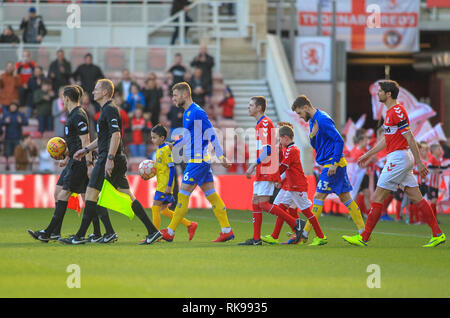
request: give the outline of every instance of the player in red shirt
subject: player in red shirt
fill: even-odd
[[[359,187],[357,197],[357,203],[363,215],[368,215],[368,207],[370,206],[369,173],[371,173],[370,168],[374,166],[371,164],[364,175]],[[366,134],[366,129],[358,129],[353,139],[354,143],[354,147],[350,152],[349,158],[352,162],[356,162],[367,150],[369,138]]]
[[[283,126],[279,129],[280,145],[285,147],[284,157],[283,158],[280,165],[280,174],[285,174],[286,176],[282,187],[275,200],[274,205],[282,207],[283,204],[285,207],[294,205],[299,208],[308,219],[314,228],[316,235],[312,244],[309,245],[315,245],[315,246],[327,244],[327,239],[323,234],[316,216],[312,213],[311,209],[312,203],[307,197],[308,183],[301,164],[300,150],[293,142],[294,136],[294,132],[292,128],[288,126]],[[291,243],[290,239],[287,244]]]
[[[250,99],[248,108],[249,114],[257,120],[256,129],[256,141],[257,159],[256,163],[252,163],[246,171],[246,176],[250,179],[256,167],[256,179],[253,184],[253,196],[252,200],[253,210],[253,222],[254,230],[253,237],[244,242],[238,244],[241,245],[262,245],[261,235],[262,211],[266,211],[272,214],[279,216],[290,225],[296,234],[296,242],[300,239],[304,226],[306,222],[298,218],[296,219],[280,208],[268,202],[274,191],[276,182],[280,182],[278,155],[274,148],[276,131],[272,122],[265,114],[267,104],[266,99],[262,96],[255,96]]]
[[[444,152],[440,144],[432,144],[430,147],[430,155],[431,153],[430,159],[427,164],[430,173],[428,187],[428,198],[430,201],[435,217],[437,217],[436,203],[438,199],[441,180],[442,169],[443,161],[443,156]]]
[[[143,134],[145,129],[151,129],[152,127],[151,122],[146,120],[143,116],[143,107],[141,104],[137,104],[135,109],[133,113],[133,118],[131,119],[132,135],[132,139],[130,145],[128,146],[130,153],[132,157],[146,157],[146,144],[144,140]]]
[[[414,164],[413,173],[417,179],[420,191],[424,197],[429,193],[428,189],[429,175],[422,177],[417,168],[417,164]],[[407,224],[418,224],[425,223],[422,215],[415,205],[411,204],[409,206],[409,217],[406,221]],[[429,147],[426,142],[417,143],[418,148],[421,159],[428,165],[430,158]],[[396,211],[397,214],[399,209],[400,213],[403,209],[400,202],[397,202],[398,209]],[[397,218],[400,216],[402,215],[398,215]],[[432,209],[434,207],[431,205]]]
[[[285,205],[283,202],[285,201],[284,198],[285,197],[281,189],[285,190],[286,180],[286,173],[282,173],[284,174],[280,174],[281,183],[276,183],[275,186],[277,188],[281,188],[278,193],[275,199],[274,204],[286,211],[295,218],[298,218],[297,208],[294,203]],[[271,235],[267,235],[260,238],[265,242],[271,244],[279,244],[278,238],[284,223],[284,219],[277,217],[274,229]],[[284,159],[286,148],[280,144],[278,148],[279,152],[279,162],[281,163]],[[288,122],[281,121],[277,123],[278,130],[280,127],[287,126],[293,129],[293,125]]]
[[[445,242],[446,238],[439,226],[434,215],[431,207],[428,202],[424,199],[419,189],[417,181],[413,174],[414,159],[417,164],[419,173],[423,176],[428,175],[428,169],[421,160],[416,142],[409,126],[409,121],[407,113],[404,107],[396,101],[399,93],[399,85],[394,81],[389,80],[379,83],[378,97],[380,101],[386,105],[387,109],[384,125],[385,134],[385,138],[380,140],[375,147],[359,158],[358,163],[361,167],[365,167],[373,155],[385,148],[388,154],[386,164],[379,178],[368,218],[363,233],[353,236],[343,236],[343,239],[352,244],[360,246],[367,246],[370,236],[380,217],[382,210],[384,201],[389,195],[391,191],[395,191],[399,186],[404,187],[404,192],[412,202],[422,213],[427,223],[432,230],[432,239],[423,247],[433,247]]]

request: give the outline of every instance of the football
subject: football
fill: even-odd
[[[145,180],[147,180],[155,176],[156,175],[156,171],[155,162],[151,160],[145,160],[140,163],[138,168],[140,176]]]
[[[66,150],[66,143],[64,139],[60,137],[53,137],[48,141],[47,146],[47,150],[51,156],[51,157],[56,158],[57,158],[64,154]]]

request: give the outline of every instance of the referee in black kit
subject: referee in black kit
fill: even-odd
[[[71,244],[79,244],[84,242],[84,237],[91,221],[97,211],[98,215],[105,227],[106,232],[102,239],[98,243],[110,243],[116,241],[118,237],[113,228],[106,210],[96,210],[99,194],[102,188],[103,183],[105,176],[117,190],[130,196],[132,201],[132,210],[144,224],[147,228],[148,234],[145,240],[141,244],[150,244],[159,239],[162,235],[155,227],[148,217],[143,207],[130,190],[126,176],[127,166],[127,161],[123,151],[122,138],[121,140],[122,123],[119,111],[111,100],[114,94],[114,84],[108,79],[102,79],[97,81],[93,93],[94,98],[102,107],[101,113],[97,123],[97,130],[98,138],[86,147],[77,151],[74,155],[75,159],[80,160],[94,149],[98,148],[99,155],[94,167],[86,192],[86,203],[81,225],[77,233],[69,238],[59,240],[64,243]]]
[[[61,160],[60,166],[66,166],[61,173],[56,186],[55,193],[55,210],[50,223],[46,229],[38,231],[27,230],[33,238],[45,242],[59,239],[60,237],[62,223],[67,209],[69,199],[72,193],[82,194],[83,198],[88,182],[88,170],[91,171],[93,166],[91,155],[80,161],[72,159],[75,152],[90,144],[89,131],[89,122],[87,114],[80,106],[80,101],[83,94],[83,89],[77,85],[64,86],[63,97],[63,101],[65,108],[69,114],[65,123],[64,138],[67,144],[66,153],[54,160]],[[89,236],[88,241],[95,242],[101,238],[99,219],[96,217],[91,219],[94,226],[94,233]]]

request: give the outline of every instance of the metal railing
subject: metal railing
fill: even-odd
[[[223,36],[230,36],[230,32],[234,32],[235,36],[247,36],[248,30],[248,0],[217,0],[213,1],[201,0],[194,1],[189,7],[189,14],[194,22],[186,22],[183,10],[170,17],[170,11],[173,0],[144,0],[138,1],[100,0],[87,3],[73,0],[60,3],[48,3],[42,0],[36,0],[29,3],[0,3],[0,28],[11,24],[16,31],[23,17],[27,15],[29,7],[34,6],[43,19],[49,32],[40,46],[27,45],[36,59],[42,59],[41,64],[45,67],[47,58],[53,59],[55,47],[70,48],[80,47],[77,52],[89,50],[93,50],[94,61],[108,68],[108,58],[103,58],[105,50],[109,51],[108,56],[115,55],[110,52],[116,50],[117,60],[125,58],[131,71],[141,70],[145,71],[151,68],[145,60],[152,59],[144,57],[142,51],[151,50],[157,52],[161,60],[161,50],[167,53],[165,58],[167,62],[172,60],[173,53],[180,51],[189,58],[191,51],[198,51],[198,44],[203,40],[214,45],[207,45],[214,50],[215,64],[215,70],[220,71],[220,41]],[[81,19],[81,27],[87,30],[92,29],[93,33],[83,33],[76,28],[72,29],[68,33],[67,20],[70,13],[66,10],[70,4],[76,4],[80,6]],[[155,45],[153,39],[164,37],[168,41],[168,32],[173,32],[176,26],[179,30],[179,47],[171,48],[167,43]],[[7,60],[13,60],[15,54],[20,56],[21,51],[14,48],[2,49],[7,55],[0,57],[0,70]],[[189,27],[190,44],[186,43],[185,27]],[[235,6],[231,12],[226,9],[229,4]],[[139,35],[133,34],[133,30],[139,30]],[[128,38],[123,38],[125,29],[125,35],[132,34]],[[75,64],[79,63],[77,57]]]
[[[82,3],[76,1],[61,3],[47,3],[38,0],[31,3],[0,3],[0,26],[10,25],[19,26],[22,18],[28,14],[28,9],[33,5],[36,9],[38,14],[42,16],[45,23],[50,29],[55,27],[64,28],[70,14],[67,10],[70,4],[77,4],[80,8],[81,25],[111,28],[129,26],[145,27],[150,35],[163,27],[188,26],[199,28],[210,27],[215,27],[225,30],[234,30],[238,32],[246,32],[246,25],[248,21],[248,0],[216,0],[212,1],[202,0],[194,1],[189,7],[189,14],[194,21],[188,24],[180,18],[178,22],[174,21],[183,14],[184,10],[170,17],[172,0],[164,0],[127,1],[113,0],[100,0],[93,3]],[[227,5],[233,5],[234,9],[230,13],[227,9]]]

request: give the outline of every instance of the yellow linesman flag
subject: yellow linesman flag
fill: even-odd
[[[130,220],[132,220],[134,216],[134,213],[132,209],[132,202],[130,196],[115,189],[111,183],[104,178],[104,181],[99,198],[97,204],[106,208],[123,214],[129,217]]]

